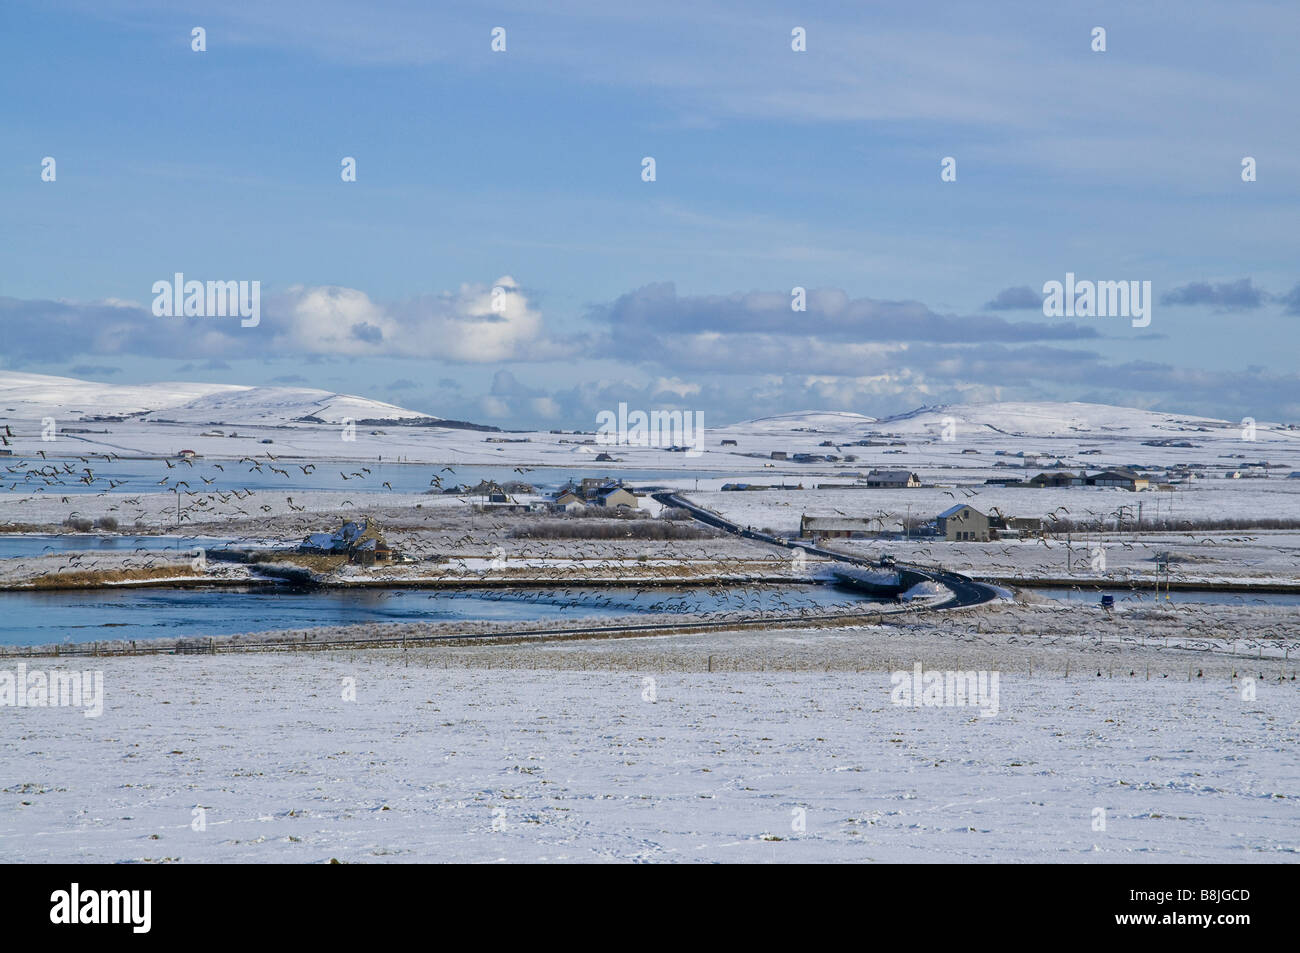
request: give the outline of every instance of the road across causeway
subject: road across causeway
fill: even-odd
[[[821,548],[808,543],[782,538],[743,527],[672,492],[652,493],[652,498],[663,505],[684,509],[699,521],[742,537],[792,550],[798,549],[814,555],[865,567],[878,568],[868,559]],[[905,568],[945,587],[952,593],[952,598],[931,608],[950,609],[984,604],[998,597],[998,590],[989,585],[977,582],[966,576],[940,567],[898,563],[898,568]]]

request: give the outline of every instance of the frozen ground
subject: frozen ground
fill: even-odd
[[[84,660],[105,672],[105,711],[95,720],[74,709],[6,709],[0,744],[0,860],[130,862],[646,861],[783,863],[801,861],[1294,862],[1300,849],[1300,706],[1294,682],[1260,681],[1253,702],[1228,678],[1183,681],[1001,674],[999,714],[983,719],[974,708],[894,707],[885,672],[686,672],[654,663],[663,641],[650,656],[607,642],[583,659],[589,670],[486,668],[500,650],[457,668],[435,655],[369,652]],[[342,700],[348,679],[355,679],[355,701]]]
[[[1143,521],[1170,518],[1180,520],[1272,518],[1300,519],[1300,479],[1204,480],[1173,491],[1132,492],[1117,488],[1011,488],[984,485],[970,473],[949,477],[949,487],[933,486],[908,489],[814,489],[816,480],[804,480],[805,490],[703,491],[685,493],[691,500],[743,525],[772,528],[780,532],[798,532],[801,516],[846,516],[879,520],[886,531],[901,532],[904,518],[929,520],[956,503],[967,504],[987,514],[996,509],[1007,517],[1043,518],[1051,529],[1050,514],[1085,522],[1100,521],[1114,527],[1117,512],[1128,526],[1137,519],[1139,504]],[[922,480],[940,480],[940,475],[921,470]]]
[[[1076,579],[1080,585],[1104,585],[1124,588],[1132,581],[1153,582],[1157,574],[1157,553],[1170,553],[1168,578],[1182,584],[1229,582],[1248,585],[1300,586],[1300,533],[1292,531],[1211,532],[1189,533],[1150,533],[1137,537],[1115,534],[1078,534],[1071,538],[1002,540],[986,543],[927,540],[829,540],[825,548],[868,557],[887,551],[898,559],[941,564],[952,570],[982,576],[1021,579]]]
[[[1294,677],[1299,628],[1295,606],[1071,606],[1002,603],[891,624],[612,639],[380,650],[63,659],[54,667],[105,672],[105,714],[89,720],[77,709],[0,708],[0,861],[546,861],[1294,861],[1300,845],[1300,711]],[[614,462],[597,464],[589,435],[528,433],[503,446],[482,432],[426,427],[293,423],[298,416],[384,418],[401,409],[340,395],[173,385],[132,393],[11,379],[0,412],[14,429],[0,522],[21,526],[108,515],[156,531],[173,525],[179,499],[187,532],[293,538],[365,512],[378,517],[398,544],[474,574],[499,557],[528,566],[620,560],[674,572],[685,561],[725,568],[782,555],[730,539],[680,542],[534,540],[511,537],[508,521],[478,515],[462,500],[390,490],[352,472],[341,491],[309,487],[305,461],[421,461],[414,489],[445,472],[441,464],[487,466],[540,483],[528,468],[564,467],[595,476],[636,467],[679,474],[663,480],[745,524],[795,530],[801,513],[831,515],[928,518],[958,500],[1013,516],[1104,516],[1142,501],[1145,517],[1295,518],[1300,492],[1300,432],[1263,424],[1252,441],[1233,423],[1091,405],[992,405],[919,412],[884,421],[836,413],[797,414],[708,430],[700,458],[653,447],[614,447]],[[1156,539],[1087,538],[1074,544],[1103,543],[1113,572],[1142,574],[1156,545],[1182,554],[1174,574],[1295,581],[1298,534],[1239,532]],[[1194,464],[1210,478],[1174,492],[985,489],[983,480],[1022,460],[1013,453],[1044,453],[1077,468]],[[888,671],[923,665],[1000,672],[1000,713],[988,719],[973,709],[892,706]],[[1066,550],[1038,544],[918,544],[908,556],[972,571],[1056,574]],[[250,496],[161,459],[185,447],[216,463],[250,455],[291,472]],[[914,469],[931,488],[905,491],[813,490],[817,482],[846,482],[874,467]],[[804,484],[805,491],[717,492],[734,479]],[[806,465],[769,458],[800,451],[857,455],[857,461]],[[1267,458],[1270,479],[1222,480],[1223,473]],[[138,492],[108,482],[130,468],[158,474]],[[92,461],[95,479],[77,492],[88,452],[153,460]],[[292,634],[301,643],[355,632],[320,629]],[[87,414],[153,412],[121,421],[87,421]],[[58,419],[58,439],[39,439],[44,415]],[[27,474],[60,465],[50,484]],[[1185,448],[1142,446],[1164,439],[1193,443]],[[883,437],[885,447],[845,446]]]

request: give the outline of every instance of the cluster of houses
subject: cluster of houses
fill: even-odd
[[[1027,480],[1008,477],[999,477],[986,480],[986,484],[1010,487],[1021,486],[1035,488],[1088,487],[1115,487],[1135,492],[1151,489],[1151,478],[1129,469],[1114,469],[1091,474],[1082,471],[1075,473],[1067,470],[1052,472],[1043,472]]]
[[[856,462],[858,456],[851,454],[823,454],[804,452],[771,451],[769,458],[774,461],[789,461],[802,464],[821,463]]]
[[[907,470],[885,470],[873,469],[864,476],[860,473],[843,473],[843,477],[854,477],[858,482],[851,483],[816,483],[816,489],[900,489],[921,487],[922,483],[918,474]],[[783,483],[777,485],[769,484],[727,483],[722,486],[722,490],[804,489],[804,484],[790,485]]]
[[[621,481],[593,478],[584,478],[578,483],[570,483],[560,489],[549,503],[549,508],[554,511],[565,512],[579,511],[588,507],[600,507],[612,509],[636,509],[639,505],[637,498]]]
[[[638,497],[621,481],[607,477],[603,478],[587,478],[564,485],[549,499],[528,501],[517,500],[513,493],[534,493],[533,488],[526,484],[502,484],[492,481],[484,481],[473,487],[457,487],[446,489],[444,493],[465,494],[477,498],[476,502],[481,508],[501,512],[575,512],[591,507],[631,510],[639,507]]]
[[[785,461],[803,464],[822,463],[855,462],[859,459],[854,453],[817,452],[795,452],[775,450],[768,453],[768,459],[775,461]],[[903,447],[908,445],[903,440],[893,439],[868,438],[838,444],[833,440],[821,441],[820,448],[826,448],[832,451],[842,451],[846,447]],[[737,441],[729,439],[725,439],[720,442],[722,446],[737,446]],[[761,454],[747,454],[751,456],[761,456]],[[904,452],[894,450],[889,452]],[[794,428],[800,430],[806,428]]]
[[[936,516],[930,523],[916,530],[917,535],[937,536],[949,541],[985,542],[999,538],[1041,534],[1043,530],[1043,519],[1034,517],[1007,517],[1000,513],[986,514],[967,504],[956,504]],[[887,531],[883,518],[809,516],[805,515],[801,518],[800,537],[814,539],[868,537],[877,536]]]
[[[310,533],[295,547],[281,552],[307,556],[343,557],[349,564],[371,567],[416,561],[412,557],[396,550],[388,544],[378,523],[368,516],[359,520],[345,520],[336,531]],[[638,498],[620,481],[591,478],[563,486],[551,500],[532,503],[518,503],[501,485],[487,481],[471,489],[484,498],[484,506],[500,508],[547,512],[569,512],[595,506],[617,510],[631,510],[639,507]],[[233,550],[222,555],[228,558],[246,562],[253,554]],[[258,550],[257,555],[263,556],[272,551]]]

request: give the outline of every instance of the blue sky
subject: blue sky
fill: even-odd
[[[715,423],[791,409],[846,409],[879,416],[924,404],[993,399],[1093,400],[1229,417],[1299,420],[1300,262],[1296,254],[1300,8],[1291,3],[867,4],[659,3],[641,8],[597,2],[522,4],[9,2],[0,9],[0,70],[7,82],[0,156],[0,360],[9,368],[123,382],[177,379],[300,384],[372,396],[436,414],[509,426],[591,427],[596,412],[624,400],[635,406],[704,410]],[[1063,279],[1067,270],[1094,280],[1151,280],[1156,300],[1148,329],[1118,318],[1046,319],[1040,308],[990,309],[1001,292]],[[216,318],[162,319],[149,313],[152,283],[180,271],[197,280],[260,280],[264,315],[257,329]],[[510,289],[505,315],[484,309],[493,285]],[[808,312],[788,311],[793,286],[810,289]],[[358,182],[340,181],[341,157],[357,158]],[[957,182],[940,182],[942,157],[957,157]],[[1258,181],[1241,181],[1241,157],[1256,157]],[[641,157],[656,157],[657,181],[641,181]],[[792,27],[807,29],[807,52],[790,50]],[[42,157],[56,158],[57,181],[41,181]],[[190,50],[194,26],[207,30],[207,52]],[[506,28],[506,52],[489,49],[494,26]],[[1107,51],[1091,50],[1093,26],[1107,29]]]

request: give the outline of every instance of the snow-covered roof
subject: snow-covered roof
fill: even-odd
[[[346,549],[356,540],[365,534],[369,523],[366,519],[360,522],[352,521],[345,521],[340,529],[332,533],[325,533],[321,532],[309,534],[304,540],[304,545],[311,548],[337,551]]]
[[[969,509],[974,513],[983,517],[984,514],[966,504],[955,504],[938,515],[938,519],[950,518],[964,510]]]

